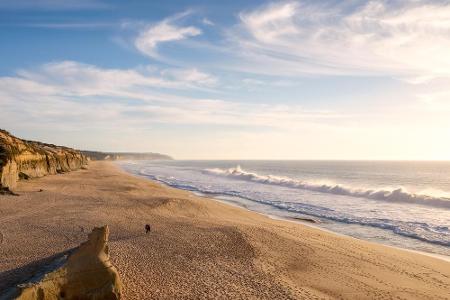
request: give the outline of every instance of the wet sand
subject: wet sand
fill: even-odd
[[[186,191],[174,189],[124,173],[111,163],[94,162],[85,170],[20,182],[17,192],[20,196],[0,195],[0,292],[44,263],[46,258],[74,247],[86,239],[87,234],[93,227],[108,224],[111,231],[110,242],[111,260],[118,270],[124,284],[125,299],[205,299],[209,298],[236,299],[335,299],[450,299],[450,263],[431,257],[337,235],[304,225],[274,219],[216,201],[196,196]],[[143,226],[148,223],[153,228],[147,235]]]

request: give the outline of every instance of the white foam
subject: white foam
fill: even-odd
[[[450,198],[433,196],[424,194],[417,194],[409,192],[404,188],[400,187],[392,189],[353,189],[340,184],[314,183],[286,177],[271,175],[262,175],[243,170],[239,165],[235,168],[223,169],[216,168],[212,169],[205,169],[204,172],[218,176],[224,176],[236,179],[257,182],[263,184],[277,185],[324,193],[370,199],[384,201],[410,203],[450,209]]]

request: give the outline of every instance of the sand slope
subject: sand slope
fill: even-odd
[[[0,194],[0,291],[38,266],[35,262],[78,245],[93,227],[108,224],[111,230],[110,241],[111,258],[122,279],[126,299],[258,298],[263,299],[326,299],[333,298],[358,299],[450,299],[450,263],[424,256],[339,236],[290,222],[279,221],[211,200],[197,197],[187,192],[173,189],[125,174],[110,163],[98,162],[90,164],[89,169],[22,182],[18,186],[19,197]],[[144,226],[148,222],[152,227],[152,232],[145,235]]]

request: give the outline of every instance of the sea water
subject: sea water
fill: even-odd
[[[317,226],[354,237],[409,249],[450,256],[450,162],[397,161],[212,161],[132,161],[118,163],[128,172],[164,183],[170,186],[195,192],[245,207],[252,210],[277,217],[288,218],[310,219],[315,221]]]

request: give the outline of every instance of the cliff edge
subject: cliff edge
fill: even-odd
[[[108,226],[94,228],[88,237],[88,240],[75,249],[67,256],[57,260],[52,264],[56,266],[53,271],[35,275],[29,282],[19,285],[7,295],[5,295],[5,299],[28,300],[51,300],[64,299],[69,300],[84,299],[107,300],[117,300],[121,299],[122,293],[122,285],[117,271],[110,261],[108,244],[109,230]]]
[[[62,173],[78,169],[87,164],[87,159],[80,151],[61,146],[32,141],[28,141],[20,139],[12,135],[8,132],[0,129],[0,190],[15,190],[18,179],[25,179],[46,176],[44,175]]]

